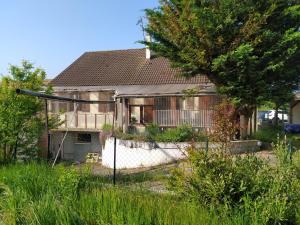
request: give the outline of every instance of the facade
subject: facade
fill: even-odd
[[[59,115],[62,122],[59,128],[52,131],[51,146],[52,154],[56,153],[60,145],[64,132],[69,131],[62,150],[61,158],[79,161],[84,161],[87,152],[95,152],[101,154],[101,131],[104,124],[110,124],[124,132],[128,131],[143,132],[147,124],[152,123],[158,124],[161,128],[175,127],[182,124],[188,124],[197,129],[209,129],[212,125],[212,119],[213,107],[220,102],[220,98],[216,93],[214,85],[210,83],[205,75],[200,75],[190,78],[184,78],[178,69],[172,68],[169,61],[165,58],[154,55],[147,49],[131,49],[127,50],[92,52],[85,53],[51,82],[56,95],[87,100],[106,101],[114,101],[109,103],[89,104],[79,104],[60,102],[50,102],[49,107],[50,113]],[[188,96],[184,94],[188,90],[192,90],[194,96]]]
[[[290,113],[289,117],[290,119],[289,123],[292,124],[300,124],[300,92],[296,92],[298,93],[295,93],[295,97],[293,102],[291,103],[290,108]]]

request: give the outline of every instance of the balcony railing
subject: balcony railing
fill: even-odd
[[[71,128],[90,129],[94,129],[98,130],[102,128],[104,124],[113,124],[114,117],[113,113],[100,113],[96,114],[88,113],[78,113],[76,114],[72,112],[68,112],[70,113],[66,113],[59,115],[60,119],[62,123],[59,128]]]
[[[177,126],[185,124],[191,125],[192,127],[207,128],[211,127],[212,125],[212,118],[213,110],[155,110],[154,113],[154,122],[160,126],[171,127]]]

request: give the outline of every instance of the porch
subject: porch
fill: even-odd
[[[117,107],[117,111],[116,122],[118,126],[123,128],[123,131],[127,131],[129,127],[134,127],[142,131],[147,124],[154,123],[162,127],[176,127],[184,124],[189,125],[195,128],[208,129],[213,125],[213,117],[214,108],[220,101],[220,97],[216,95],[204,95],[200,96],[187,97],[181,96],[165,96],[143,97],[118,98],[116,103]]]

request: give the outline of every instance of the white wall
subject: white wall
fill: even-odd
[[[131,168],[147,167],[159,165],[169,163],[178,160],[187,158],[187,152],[186,150],[189,145],[188,143],[179,143],[175,144],[171,143],[159,143],[139,142],[127,140],[116,139],[116,169]],[[260,142],[256,140],[246,140],[244,141],[232,141],[230,145],[231,145],[231,153],[239,153],[254,152],[259,150],[260,146]],[[102,165],[107,166],[105,167],[113,168],[114,164],[114,138],[110,138],[106,140],[104,149],[102,151]],[[214,143],[210,142],[209,147],[210,151],[219,148],[218,143]],[[198,143],[196,147],[200,149],[205,149],[205,142],[201,142],[203,143]]]
[[[300,100],[292,109],[292,123],[295,124],[300,124]]]
[[[164,164],[177,160],[186,158],[187,154],[185,150],[188,145],[184,143],[178,144],[165,144],[159,143],[158,146],[152,146],[155,145],[150,143],[144,142],[138,142],[122,140],[117,139],[116,146],[116,169],[129,168],[148,167],[157,165]],[[114,162],[114,140],[115,139],[111,138],[106,140],[105,146],[102,152],[102,165],[107,166],[105,167],[113,168]]]

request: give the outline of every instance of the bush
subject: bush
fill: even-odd
[[[173,172],[169,183],[170,189],[185,199],[189,199],[194,202],[203,203],[209,207],[216,207],[226,210],[243,212],[246,218],[250,220],[249,224],[295,224],[297,219],[297,214],[299,209],[298,205],[300,201],[300,184],[298,171],[295,166],[286,160],[286,154],[287,150],[286,146],[276,145],[277,150],[278,160],[285,163],[279,163],[275,166],[272,166],[253,155],[249,155],[244,157],[236,156],[231,156],[216,152],[208,155],[202,151],[190,150],[189,161],[190,170],[184,169],[177,169]]]
[[[228,100],[223,100],[221,103],[216,106],[214,112],[212,116],[212,120],[214,121],[211,131],[210,137],[212,141],[226,143],[234,139],[237,133],[237,132],[240,128],[238,121],[237,122],[238,113],[234,105],[227,101]]]
[[[183,125],[176,128],[172,128],[168,129],[156,136],[155,140],[158,142],[179,142],[192,141],[193,137],[194,137],[194,133],[191,127],[187,125]]]
[[[282,127],[271,126],[268,126],[260,128],[257,132],[253,134],[251,138],[254,139],[256,139],[265,142],[271,143],[275,143],[277,140],[278,134],[281,138],[284,134],[282,128]]]
[[[113,126],[110,124],[105,124],[102,126],[102,130],[107,133],[112,132]]]
[[[161,133],[161,131],[158,125],[156,124],[150,123],[152,124],[147,125],[146,128],[146,136],[148,141],[155,141],[156,137]]]
[[[203,141],[207,138],[206,137],[203,132],[194,132],[192,128],[193,127],[191,127],[187,125],[183,125],[176,128],[170,128],[163,131],[161,131],[158,125],[154,124],[149,124],[146,128],[146,132],[143,134],[129,133],[115,132],[116,137],[117,137],[124,140],[147,141],[156,142],[178,142],[199,141]]]

